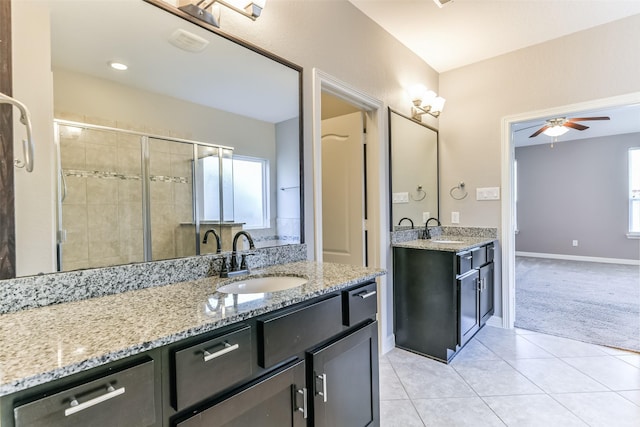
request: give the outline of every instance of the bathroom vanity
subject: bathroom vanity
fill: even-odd
[[[26,426],[181,426],[242,425],[279,426],[379,426],[377,308],[376,277],[385,273],[381,270],[305,261],[268,267],[251,275],[268,277],[293,276],[309,279],[304,285],[281,291],[243,294],[226,294],[215,290],[231,281],[213,277],[0,315],[0,337],[4,347],[0,359],[0,422],[3,427]]]
[[[437,236],[430,240],[422,239],[395,243],[393,249],[394,311],[396,346],[448,363],[457,353],[480,329],[494,313],[494,289],[495,285],[494,260],[495,240],[489,237],[456,236]]]

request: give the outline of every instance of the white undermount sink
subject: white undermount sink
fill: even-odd
[[[306,278],[295,276],[267,276],[265,277],[257,277],[238,280],[220,287],[216,289],[217,292],[221,292],[229,294],[241,294],[264,293],[286,290],[298,287],[308,282]]]
[[[432,239],[431,242],[434,243],[447,244],[460,243],[464,243],[463,241],[457,240],[436,239],[435,239]]]

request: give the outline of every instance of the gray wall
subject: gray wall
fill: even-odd
[[[623,259],[639,259],[640,247],[638,240],[628,239],[628,148],[640,146],[640,133],[630,134],[555,143],[554,149],[547,144],[516,148],[515,154],[518,164],[518,188],[517,219],[519,232],[516,236],[516,251]],[[572,240],[578,240],[578,247],[572,247]]]

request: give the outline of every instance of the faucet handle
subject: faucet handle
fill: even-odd
[[[224,278],[228,277],[229,271],[228,266],[227,268],[226,256],[223,256],[222,259],[221,267],[220,272],[220,277]]]

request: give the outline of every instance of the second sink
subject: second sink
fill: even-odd
[[[305,278],[296,276],[267,276],[265,277],[261,277],[247,278],[242,280],[238,280],[220,287],[216,289],[216,291],[230,294],[240,294],[263,293],[279,291],[290,289],[303,285],[309,281]]]

